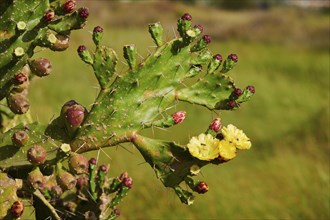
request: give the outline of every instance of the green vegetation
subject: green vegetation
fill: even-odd
[[[92,45],[89,31],[98,24],[105,29],[104,44],[113,46],[116,51],[121,51],[122,45],[135,43],[139,53],[144,58],[148,52],[139,50],[153,44],[146,30],[148,22],[162,21],[173,23],[179,13],[189,11],[198,20],[204,21],[205,32],[215,36],[211,45],[212,53],[221,53],[224,57],[233,51],[239,55],[239,63],[231,73],[236,80],[238,86],[250,83],[256,86],[256,94],[253,100],[234,114],[230,112],[219,113],[224,124],[230,122],[243,129],[252,140],[253,146],[250,151],[242,152],[238,160],[234,160],[220,167],[210,166],[202,170],[204,178],[210,188],[210,192],[196,200],[196,204],[184,207],[175,197],[174,193],[163,188],[157,178],[145,178],[155,175],[132,145],[100,151],[101,163],[111,162],[110,175],[114,175],[124,170],[128,170],[138,187],[131,189],[130,196],[121,203],[122,219],[318,219],[326,219],[330,217],[329,210],[329,89],[329,16],[313,11],[300,11],[295,9],[275,8],[268,12],[253,11],[241,13],[218,11],[201,7],[191,8],[181,5],[168,5],[164,3],[164,13],[155,15],[143,5],[129,5],[109,4],[110,8],[103,7],[110,14],[125,14],[122,10],[132,7],[132,14],[145,11],[137,20],[141,22],[125,29],[121,24],[130,23],[133,17],[120,18],[110,20],[97,5],[91,8],[91,19],[85,29],[72,34],[72,43],[65,53],[58,54],[40,50],[39,56],[46,54],[53,63],[53,74],[46,79],[33,79],[30,92],[31,112],[34,118],[46,122],[58,116],[59,106],[72,98],[87,106],[92,103],[97,93],[96,82],[90,69],[83,65],[76,54],[76,48],[81,44]],[[186,144],[190,137],[203,131],[213,117],[201,108],[189,108],[187,112],[187,120],[170,131],[154,130],[147,131],[163,139],[170,138]],[[166,27],[168,36],[174,36],[171,27]],[[177,136],[178,130],[186,131],[184,136]],[[115,28],[106,22],[119,23]],[[149,4],[150,9],[161,6]],[[87,154],[95,157],[97,153],[93,152]],[[123,64],[118,70],[127,68]],[[231,24],[227,18],[233,18]]]

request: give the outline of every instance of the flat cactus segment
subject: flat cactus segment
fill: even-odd
[[[163,182],[164,186],[173,188],[177,186],[189,175],[192,175],[190,170],[192,166],[196,165],[201,168],[210,162],[206,161],[201,161],[196,158],[192,157],[188,150],[184,147],[172,142],[160,140],[151,139],[146,137],[140,136],[136,136],[132,141],[144,158],[150,165],[154,169],[156,174],[159,179]]]
[[[8,212],[13,204],[18,199],[17,196],[16,192],[17,190],[17,186],[15,180],[8,177],[6,173],[4,173],[0,172],[0,219],[12,219],[10,212]]]
[[[178,91],[177,96],[179,100],[184,101],[195,104],[198,104],[206,107],[211,110],[216,109],[216,110],[225,109],[229,109],[227,103],[231,94],[234,90],[235,86],[233,80],[229,77],[222,74],[218,74],[212,73],[213,74],[208,74],[203,78],[202,78],[196,83],[190,87],[182,89]]]
[[[61,154],[60,150],[61,142],[53,139],[49,136],[45,135],[44,131],[47,130],[46,127],[37,123],[25,125],[19,125],[5,133],[0,135],[0,152],[1,150],[0,159],[1,163],[0,168],[5,170],[22,166],[32,166],[31,162],[28,159],[28,150],[36,145],[41,146],[45,149],[47,153],[47,157],[44,164],[52,164],[55,158],[59,159]],[[13,142],[13,137],[16,131],[23,131],[27,133],[28,139],[23,146],[16,146]],[[55,130],[52,132],[55,133]],[[65,156],[64,154],[61,156]]]

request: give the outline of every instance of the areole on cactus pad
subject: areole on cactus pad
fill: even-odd
[[[30,183],[26,189],[33,197],[37,204],[42,204],[47,208],[36,211],[36,218],[52,217],[59,220],[66,213],[68,218],[75,218],[67,213],[80,213],[81,217],[87,219],[116,219],[120,214],[117,205],[137,183],[125,172],[111,179],[107,175],[111,165],[98,165],[95,158],[88,160],[82,153],[127,142],[133,143],[156,174],[158,179],[167,187],[172,188],[182,202],[189,205],[193,203],[194,193],[203,194],[212,189],[204,181],[196,180],[202,167],[209,164],[217,165],[232,160],[240,149],[248,149],[252,146],[249,138],[233,125],[222,125],[219,115],[205,125],[205,132],[200,134],[191,134],[192,138],[186,145],[180,145],[170,140],[160,140],[142,136],[140,131],[151,127],[168,128],[185,122],[188,115],[184,109],[173,113],[168,110],[180,101],[202,106],[210,110],[235,110],[244,102],[249,100],[255,92],[254,86],[248,86],[244,89],[237,88],[228,73],[238,63],[238,55],[230,54],[223,62],[221,54],[212,55],[207,47],[213,41],[210,35],[201,35],[205,28],[201,25],[192,25],[192,16],[187,12],[177,21],[179,37],[167,42],[163,37],[163,29],[160,23],[149,24],[149,32],[156,45],[155,51],[138,64],[136,46],[126,44],[123,49],[124,58],[128,65],[127,73],[119,75],[116,71],[118,58],[114,50],[101,44],[104,28],[98,26],[94,28],[92,38],[95,45],[94,52],[82,44],[77,50],[79,57],[92,68],[100,86],[99,94],[89,110],[72,100],[64,104],[58,117],[46,126],[36,123],[23,123],[1,134],[0,157],[0,169],[17,179],[28,179]],[[81,28],[89,13],[87,7],[75,10],[76,2],[72,0],[64,1],[41,1],[40,5],[33,1],[29,4],[42,8],[35,15],[38,21],[25,21],[26,27],[19,25],[21,33],[33,26],[39,34],[37,38],[28,44],[17,37],[17,44],[7,45],[0,40],[0,52],[6,57],[0,64],[0,69],[10,66],[0,86],[0,99],[7,97],[9,109],[16,102],[9,99],[15,95],[27,95],[26,88],[19,89],[26,83],[24,72],[26,63],[30,66],[33,73],[39,76],[49,75],[50,63],[45,58],[30,60],[34,46],[38,45],[59,51],[68,47],[66,43],[68,30]],[[6,47],[13,51],[20,45],[24,51],[20,59],[17,55],[1,51]],[[10,212],[0,212],[0,218],[10,215]],[[182,183],[189,185],[190,191],[182,188]],[[196,79],[193,83],[186,85],[184,81]],[[15,114],[24,114],[25,110],[16,110]],[[8,211],[17,202],[5,206]],[[9,4],[14,11],[19,9]],[[0,27],[6,24],[1,20]],[[56,44],[59,49],[53,49]],[[16,188],[9,193],[15,193]],[[60,204],[53,202],[60,200]],[[2,13],[6,15],[5,9]]]

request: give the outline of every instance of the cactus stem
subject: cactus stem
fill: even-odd
[[[41,200],[44,204],[51,212],[55,220],[61,220],[60,216],[57,213],[55,209],[47,200],[41,192],[38,189],[33,192],[33,194],[34,196]]]

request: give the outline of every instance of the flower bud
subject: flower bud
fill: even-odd
[[[202,34],[204,27],[200,24],[198,24],[193,27],[199,29]]]
[[[243,91],[239,88],[235,88],[233,92],[233,95],[236,97],[238,97],[242,95]]]
[[[206,48],[207,45],[211,43],[211,37],[208,35],[204,35],[191,49],[192,52],[200,51],[201,50],[205,48]]]
[[[23,84],[23,83],[28,81],[28,79],[27,75],[26,75],[23,73],[17,73],[19,74],[15,75],[15,79],[18,84]]]
[[[220,66],[222,62],[222,56],[219,54],[215,54],[217,55],[214,55],[210,62],[208,66],[208,73],[214,73]]]
[[[18,114],[22,114],[26,113],[29,109],[30,104],[28,99],[27,98],[25,94],[21,93],[12,93],[7,96],[7,102],[8,106],[13,113]]]
[[[48,10],[44,15],[43,17],[45,21],[46,20],[47,22],[51,22],[54,18],[55,16],[55,12],[51,10]]]
[[[69,190],[75,187],[76,185],[77,180],[76,179],[73,175],[66,171],[62,170],[60,170],[57,176],[57,181],[60,186],[63,190]]]
[[[63,9],[66,13],[70,13],[74,11],[72,10],[74,10],[76,6],[76,2],[73,0],[67,0],[63,5]]]
[[[191,23],[192,17],[189,13],[185,13],[178,21],[178,31],[180,35],[182,38],[186,38],[186,31],[190,29],[191,27]]]
[[[176,112],[172,114],[172,117],[175,124],[178,124],[183,122],[185,118],[186,112],[184,111],[178,111],[180,112]]]
[[[230,100],[228,103],[228,105],[230,109],[234,109],[234,108],[238,107],[238,103],[234,100]]]
[[[80,8],[78,12],[79,12],[79,16],[84,19],[85,19],[89,16],[89,12],[88,8],[84,7],[82,8]]]
[[[40,168],[37,168],[33,170],[28,174],[27,180],[30,185],[35,189],[40,189],[44,187],[44,177],[40,170],[38,169]]]
[[[24,205],[22,201],[15,201],[11,207],[10,212],[15,218],[18,218],[22,216],[24,211]]]
[[[27,157],[29,162],[35,165],[39,165],[44,163],[47,157],[47,155],[46,151],[42,146],[38,145],[34,145],[34,146],[30,148],[27,152]]]
[[[103,165],[102,164],[99,168],[99,172],[100,171],[104,172],[107,171],[107,166]]]
[[[247,86],[246,89],[250,91],[250,92],[254,94],[255,92],[255,87],[251,85]]]
[[[100,41],[101,42],[103,35],[103,28],[99,26],[96,26],[93,31],[93,37],[92,35],[93,41],[96,44],[94,45],[99,45]]]
[[[88,159],[84,156],[83,155],[74,153],[74,155],[70,157],[69,164],[70,170],[76,174],[80,174],[87,173],[88,171],[89,164]]]
[[[190,20],[192,20],[192,16],[188,13],[184,13],[186,14],[182,15],[181,19],[184,20],[192,21]]]
[[[221,123],[220,118],[215,118],[211,123],[209,126],[209,129],[214,130],[212,131],[217,132],[219,131],[221,127]]]
[[[88,64],[93,64],[93,60],[91,55],[87,49],[86,46],[82,45],[80,45],[77,50],[78,54],[82,61],[83,61]]]
[[[32,60],[30,63],[30,65],[32,73],[40,77],[46,76],[50,74],[52,70],[52,65],[50,61],[48,59],[44,58],[37,58],[39,59]]]
[[[29,136],[26,131],[22,130],[19,130],[14,133],[12,137],[12,141],[14,145],[20,147],[24,145],[28,142],[29,138]]]
[[[196,192],[199,192],[197,193],[202,194],[206,193],[209,189],[208,185],[204,182],[199,182],[196,187]]]
[[[128,188],[132,188],[133,180],[131,177],[127,177],[123,179],[122,182],[123,185]]]
[[[221,71],[222,73],[226,73],[232,69],[233,69],[236,64],[237,64],[238,60],[238,56],[235,54],[229,54],[227,58],[224,63]]]
[[[89,164],[92,165],[96,165],[97,161],[95,158],[91,158],[89,161]]]

